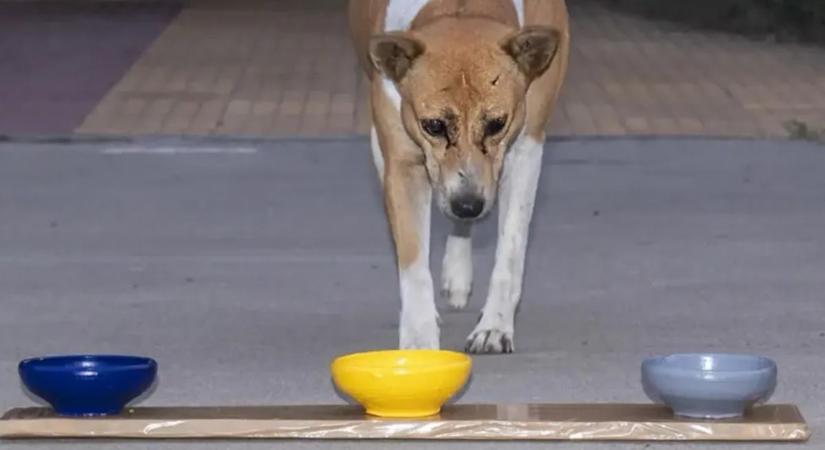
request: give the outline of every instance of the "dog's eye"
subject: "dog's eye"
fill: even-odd
[[[447,131],[447,127],[444,121],[439,119],[426,119],[421,121],[421,125],[425,132],[434,137],[446,137]]]
[[[506,123],[506,118],[502,117],[489,120],[485,125],[485,137],[494,136],[501,132],[504,128]]]

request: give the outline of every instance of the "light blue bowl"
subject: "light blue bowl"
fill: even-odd
[[[712,354],[685,353],[646,359],[642,365],[642,382],[645,393],[652,401],[670,406],[676,415],[694,418],[713,419],[721,419],[742,416],[748,407],[765,402],[774,392],[777,381],[777,367],[775,362],[764,357],[742,354]]]

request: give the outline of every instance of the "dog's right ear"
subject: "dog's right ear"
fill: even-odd
[[[404,76],[412,65],[413,61],[424,52],[424,45],[419,41],[403,33],[392,33],[374,36],[370,41],[369,50],[370,59],[374,67],[385,76],[395,82],[399,82]]]

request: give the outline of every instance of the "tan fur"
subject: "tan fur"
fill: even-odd
[[[557,102],[560,91],[562,87],[568,66],[570,46],[570,37],[567,8],[564,0],[525,0],[525,26],[548,24],[559,30],[562,34],[560,46],[556,56],[550,68],[539,78],[533,81],[527,95],[528,100],[527,109],[526,133],[539,141],[543,141],[545,136],[545,130]],[[530,99],[537,99],[537,101],[530,101]]]
[[[437,190],[459,171],[472,171],[479,189],[492,201],[506,150],[522,131],[538,140],[542,140],[566,72],[569,50],[569,34],[567,12],[564,0],[525,0],[525,25],[549,26],[557,30],[561,38],[556,55],[548,69],[532,81],[520,71],[518,65],[501,50],[501,44],[518,32],[516,12],[510,0],[432,0],[416,17],[409,32],[401,35],[422,43],[426,49],[397,83],[404,100],[400,116],[382,88],[383,81],[370,60],[370,38],[383,32],[387,0],[350,0],[349,17],[353,40],[359,60],[371,82],[370,96],[373,120],[385,163],[385,201],[400,268],[406,267],[418,258],[421,238],[415,226],[415,215],[430,194],[430,183]],[[422,131],[419,122],[422,117],[437,116],[447,110],[455,110],[457,114],[455,143],[433,138]],[[508,116],[508,127],[498,136],[484,139],[483,117]]]
[[[350,0],[348,7],[348,16],[351,35],[357,56],[361,65],[369,79],[371,79],[374,71],[372,66],[369,61],[369,54],[368,56],[370,38],[374,35],[382,33],[384,28],[384,18],[386,11],[388,0]]]
[[[396,249],[397,259],[400,267],[407,267],[419,257],[419,243],[420,237],[415,227],[416,220],[413,216],[417,205],[424,200],[423,196],[429,191],[426,171],[423,165],[423,157],[417,147],[406,137],[400,119],[388,119],[398,116],[389,100],[383,92],[379,82],[374,82],[371,86],[371,102],[372,114],[375,119],[377,131],[385,162],[384,186],[386,211]]]

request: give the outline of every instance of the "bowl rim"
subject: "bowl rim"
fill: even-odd
[[[642,364],[643,371],[659,369],[665,369],[669,371],[680,373],[690,373],[743,375],[777,371],[777,365],[774,360],[765,356],[747,353],[703,352],[682,352],[645,358]],[[673,364],[668,364],[668,359],[676,357],[709,357],[732,357],[750,359],[765,363],[763,367],[752,369],[728,370],[692,368],[688,368],[677,366]]]
[[[74,373],[87,372],[92,368],[96,372],[108,372],[142,370],[156,370],[157,362],[152,358],[134,355],[102,354],[67,354],[63,355],[50,355],[26,358],[19,363],[18,368],[20,372],[29,371]],[[69,365],[69,363],[84,361],[103,361],[103,365],[98,365],[93,368]],[[56,366],[48,363],[58,363]]]
[[[337,357],[332,361],[331,366],[334,372],[336,367],[344,367],[355,370],[362,369],[369,369],[373,370],[378,369],[388,370],[405,369],[427,370],[449,368],[456,366],[472,366],[472,360],[467,354],[449,350],[405,349],[389,349],[387,350],[375,350],[345,354]],[[357,358],[372,355],[383,354],[394,354],[413,353],[415,352],[447,355],[457,357],[454,361],[436,362],[432,362],[418,365],[402,366],[397,366],[378,364],[345,364]]]

